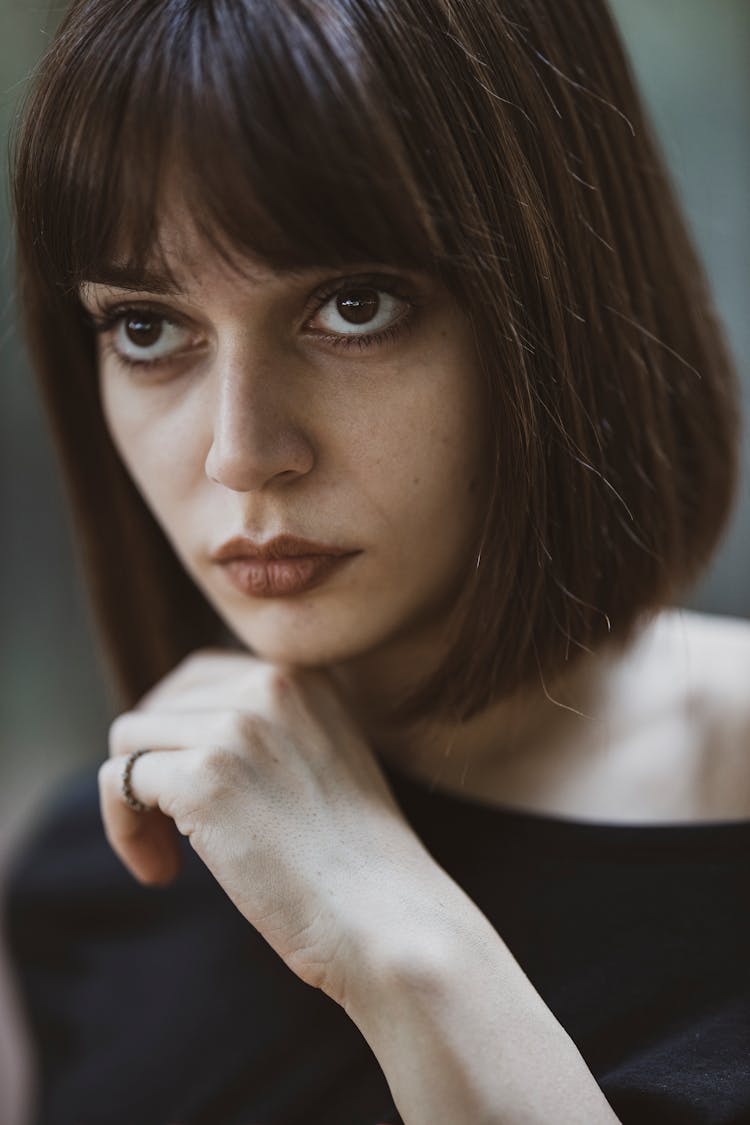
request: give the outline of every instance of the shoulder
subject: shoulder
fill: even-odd
[[[696,722],[709,724],[712,729],[719,726],[746,732],[750,729],[750,621],[681,609],[670,609],[659,614],[650,627],[651,654],[671,677],[679,701],[688,714],[693,714]],[[658,675],[658,669],[652,665],[649,672]]]
[[[657,615],[643,632],[635,647],[637,678],[641,697],[650,698],[682,733],[691,768],[696,807],[702,816],[722,819],[750,817],[750,622],[743,619],[670,608]]]

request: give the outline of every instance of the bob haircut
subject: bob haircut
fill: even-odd
[[[202,234],[231,261],[255,257],[276,271],[370,261],[429,271],[446,285],[472,323],[487,423],[484,521],[450,619],[449,645],[442,665],[401,699],[390,717],[409,722],[431,715],[458,722],[525,687],[551,684],[583,652],[628,641],[639,623],[693,581],[712,553],[731,509],[738,471],[738,388],[709,295],[604,0],[80,0],[74,0],[37,72],[16,137],[14,183],[21,298],[32,355],[65,473],[90,593],[122,701],[129,707],[192,648],[230,643],[233,635],[186,573],[121,463],[107,432],[99,401],[93,331],[83,315],[77,289],[84,280],[105,280],[113,263],[139,277],[159,253],[159,216],[165,176],[177,170],[180,190]]]

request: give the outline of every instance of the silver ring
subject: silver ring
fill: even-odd
[[[134,811],[141,812],[148,811],[149,807],[142,802],[133,794],[130,780],[133,766],[137,758],[144,754],[149,752],[151,748],[142,748],[131,752],[127,758],[123,770],[121,780],[121,786],[122,794],[126,802]]]

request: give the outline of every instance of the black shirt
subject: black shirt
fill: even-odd
[[[184,838],[184,870],[169,888],[144,888],[129,874],[108,846],[101,827],[95,770],[87,770],[65,784],[17,855],[5,884],[5,934],[38,1055],[37,1125],[400,1125],[387,1082],[365,1039],[341,1007],[294,976],[232,903]],[[625,1125],[740,1125],[750,1119],[750,821],[686,825],[608,825],[514,812],[424,785],[388,769],[387,775],[406,817],[439,864],[465,889],[497,930],[544,1000],[577,1045],[616,1114]]]

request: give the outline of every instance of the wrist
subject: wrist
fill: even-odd
[[[409,924],[404,933],[371,949],[359,974],[350,978],[345,1008],[378,1059],[402,1117],[410,1125],[433,1125],[437,1121],[517,1121],[535,1125],[554,1120],[566,1125],[585,1120],[593,1125],[616,1125],[617,1120],[572,1039],[555,1018],[496,931],[474,904],[446,876],[433,917],[434,926],[421,929]]]
[[[343,963],[337,1000],[361,1030],[367,1024],[375,1024],[381,1010],[387,1020],[392,1013],[394,1000],[404,991],[437,996],[442,982],[455,977],[458,968],[468,958],[481,960],[482,948],[495,950],[500,938],[487,919],[459,885],[427,855],[428,862],[418,883],[390,885],[388,898],[371,913],[365,924],[355,927],[348,938],[349,953]]]

